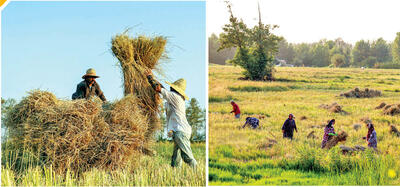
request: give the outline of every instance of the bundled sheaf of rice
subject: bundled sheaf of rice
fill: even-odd
[[[338,133],[338,136],[334,136],[330,139],[327,142],[325,147],[323,148],[329,149],[337,145],[339,142],[346,141],[346,139],[348,135],[346,132],[342,131]]]
[[[335,102],[329,105],[327,104],[322,104],[318,107],[326,109],[331,112],[337,113],[341,113],[341,112],[345,113],[346,112],[342,109],[342,105],[341,107],[338,103]]]
[[[386,105],[383,109],[383,113],[386,115],[392,115],[392,116],[400,114],[400,104],[391,104],[389,105],[390,104]]]
[[[382,95],[381,91],[367,88],[364,88],[363,90],[357,87],[355,89],[347,91],[348,92],[342,93],[339,95],[348,98],[352,97],[359,98],[369,98],[382,96]]]
[[[135,38],[129,37],[126,30],[124,33],[114,36],[111,42],[112,46],[111,48],[114,55],[118,60],[123,74],[124,95],[135,94],[138,96],[140,105],[145,114],[151,119],[149,126],[146,136],[150,138],[155,130],[159,128],[159,111],[161,102],[158,94],[153,89],[147,80],[145,73],[154,69],[159,69],[160,59],[162,58],[166,58],[165,51],[166,41],[166,37],[158,36],[151,38],[144,36],[139,36]]]
[[[9,142],[18,149],[28,151],[39,157],[41,162],[52,166],[57,172],[65,172],[66,170],[77,171],[84,171],[94,167],[101,168],[116,168],[122,166],[135,155],[142,152],[149,142],[145,135],[148,129],[149,118],[143,114],[137,104],[138,98],[133,95],[128,95],[121,100],[112,104],[112,109],[108,111],[104,111],[102,107],[101,102],[97,97],[90,100],[79,100],[67,101],[57,99],[54,95],[49,92],[39,91],[32,91],[15,106],[7,115],[5,125],[9,131]]]
[[[376,109],[380,109],[384,108],[387,104],[384,102],[383,102],[378,106],[374,108]]]

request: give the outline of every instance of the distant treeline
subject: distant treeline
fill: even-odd
[[[285,60],[286,64],[291,64],[295,66],[320,67],[324,67],[328,66],[335,67],[359,67],[382,68],[400,68],[400,31],[393,42],[387,42],[382,38],[372,41],[361,40],[356,42],[354,46],[351,44],[344,41],[340,38],[333,40],[329,40],[323,39],[315,43],[298,43],[300,44],[289,43],[284,39],[279,44],[279,51],[274,58],[281,60]],[[225,60],[232,59],[235,53],[236,49],[225,49],[217,52],[219,46],[218,35],[212,34],[209,38],[209,62],[217,64],[225,64]]]

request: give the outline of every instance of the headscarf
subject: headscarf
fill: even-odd
[[[327,125],[327,127],[332,127],[332,125],[335,121],[335,119],[332,119],[332,121],[331,119]]]
[[[370,123],[368,124],[368,128],[367,141],[369,139],[371,135],[374,130],[374,127],[372,123]]]

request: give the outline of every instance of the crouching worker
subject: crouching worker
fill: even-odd
[[[335,136],[339,135],[335,133],[335,130],[333,126],[335,123],[335,119],[331,119],[333,120],[330,120],[328,124],[326,126],[324,130],[324,134],[323,139],[321,144],[321,148],[324,148],[325,147],[327,142],[334,136]]]
[[[259,120],[257,118],[253,117],[247,117],[246,120],[245,124],[241,127],[243,128],[247,127],[245,126],[248,125],[253,129],[255,129],[259,127]]]
[[[87,70],[85,75],[82,76],[83,81],[78,84],[77,87],[76,91],[72,96],[72,100],[79,99],[88,99],[93,96],[97,95],[103,102],[106,102],[106,99],[103,93],[100,88],[99,84],[94,80],[97,78],[99,78],[100,77],[96,75],[96,71],[93,69],[91,68]]]
[[[194,157],[190,145],[190,139],[192,131],[191,127],[187,121],[186,117],[185,106],[185,99],[188,100],[188,98],[185,93],[186,86],[186,82],[184,79],[180,79],[171,84],[167,82],[170,86],[170,91],[166,90],[160,83],[153,79],[151,72],[148,72],[147,75],[148,80],[154,90],[161,94],[166,101],[167,101],[165,106],[166,110],[166,116],[168,131],[168,136],[173,138],[174,144],[174,148],[172,157],[171,166],[174,167],[181,166],[181,162],[182,158],[188,164],[195,169],[197,162]]]

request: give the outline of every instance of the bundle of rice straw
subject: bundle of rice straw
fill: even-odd
[[[398,131],[396,127],[393,125],[391,125],[390,128],[390,132],[397,136],[398,137],[400,137],[400,131]]]
[[[113,37],[111,42],[112,46],[111,48],[114,55],[119,61],[119,64],[123,74],[124,95],[133,94],[138,96],[140,105],[145,114],[151,119],[148,132],[146,133],[146,137],[151,138],[154,131],[158,129],[160,125],[159,119],[160,107],[161,102],[158,94],[153,89],[147,80],[145,73],[154,69],[159,70],[160,58],[166,58],[165,47],[167,41],[165,37],[159,36],[151,38],[144,36],[139,36],[135,38],[129,37],[127,33],[128,30]]]
[[[383,102],[378,106],[374,108],[376,109],[380,109],[384,108],[387,104],[384,102]]]
[[[347,91],[347,92],[339,94],[341,95],[339,96],[343,96],[347,98],[351,97],[360,98],[367,98],[378,97],[382,95],[381,91],[372,89],[366,88],[362,90],[357,87],[355,89]]]
[[[322,104],[318,107],[326,109],[331,112],[336,113],[346,113],[338,103],[335,102],[329,105],[327,104]]]
[[[338,133],[338,136],[333,136],[332,138],[328,140],[325,147],[323,148],[329,149],[337,145],[338,143],[339,142],[346,141],[346,139],[348,135],[346,132],[342,131]]]
[[[394,116],[395,115],[400,114],[400,104],[390,104],[389,106],[389,104],[385,106],[383,110],[383,113],[386,115],[390,115]]]
[[[149,118],[143,114],[137,104],[138,98],[133,95],[128,95],[121,100],[111,104],[111,110],[103,110],[100,99],[96,97],[90,100],[86,100],[82,99],[70,101],[62,100],[57,99],[52,93],[43,91],[30,91],[28,96],[24,98],[8,113],[5,119],[5,125],[9,131],[9,143],[18,150],[24,150],[37,157],[41,163],[52,166],[56,171],[61,173],[68,170],[77,172],[84,171],[94,167],[101,168],[117,168],[123,166],[130,160],[134,160],[135,154],[140,154],[147,145],[147,139],[143,136],[148,129],[145,124],[149,123]]]

